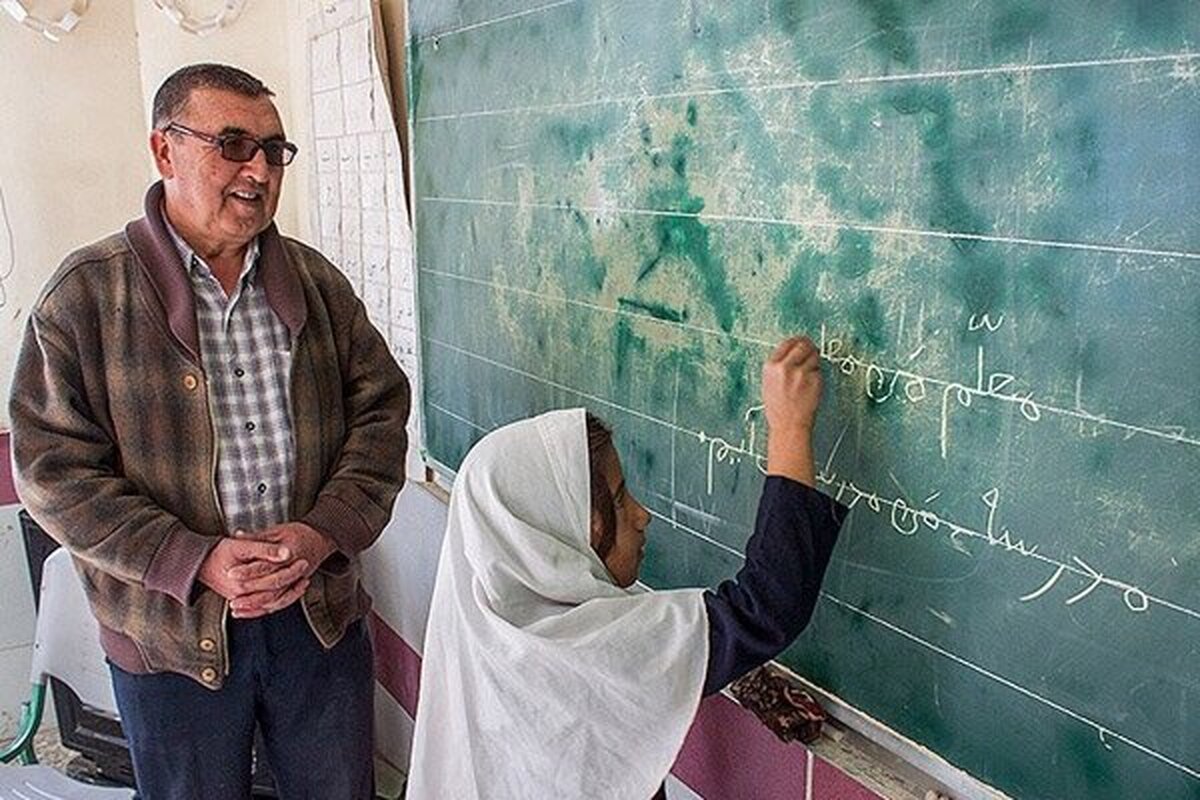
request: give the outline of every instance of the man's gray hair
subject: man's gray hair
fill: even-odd
[[[197,89],[216,89],[233,92],[248,97],[274,96],[273,92],[259,79],[240,69],[229,65],[210,63],[201,63],[183,67],[171,74],[161,85],[155,94],[152,110],[152,123],[154,128],[160,129],[181,114],[193,91]]]

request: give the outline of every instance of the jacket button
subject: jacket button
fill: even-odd
[[[214,683],[217,677],[217,673],[215,669],[211,667],[205,667],[200,674],[201,679],[206,683]]]
[[[191,391],[196,389],[198,385],[198,380],[193,374],[186,374],[183,379],[183,385],[187,390]]]
[[[216,644],[214,640],[210,638],[203,638],[198,643],[201,650],[205,652],[212,652],[215,650]]]

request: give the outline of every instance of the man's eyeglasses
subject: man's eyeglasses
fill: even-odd
[[[280,139],[261,140],[245,134],[211,135],[194,130],[172,121],[160,130],[164,133],[175,132],[196,138],[218,148],[223,158],[230,161],[241,163],[252,161],[260,148],[264,153],[266,161],[271,166],[286,166],[293,160],[298,150],[296,144]]]

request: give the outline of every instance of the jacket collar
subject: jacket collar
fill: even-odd
[[[192,288],[179,253],[171,237],[162,214],[164,191],[162,181],[157,181],[148,189],[145,199],[145,216],[126,225],[126,236],[164,310],[171,333],[199,361],[199,339]],[[301,282],[273,221],[259,236],[260,251],[258,274],[269,305],[288,328],[293,339],[299,335],[308,312]]]

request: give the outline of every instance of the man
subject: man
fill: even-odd
[[[20,497],[33,516],[74,555],[100,629],[142,799],[249,798],[252,738],[258,724],[281,797],[372,798],[372,654],[363,618],[370,602],[360,585],[357,557],[382,531],[404,477],[409,385],[345,279],[321,254],[279,234],[272,223],[285,167],[295,155],[266,86],[232,66],[204,64],[181,68],[155,94],[150,145],[161,179],[147,193],[144,218],[70,255],[49,282],[30,317],[16,370],[11,401],[12,437]]]

